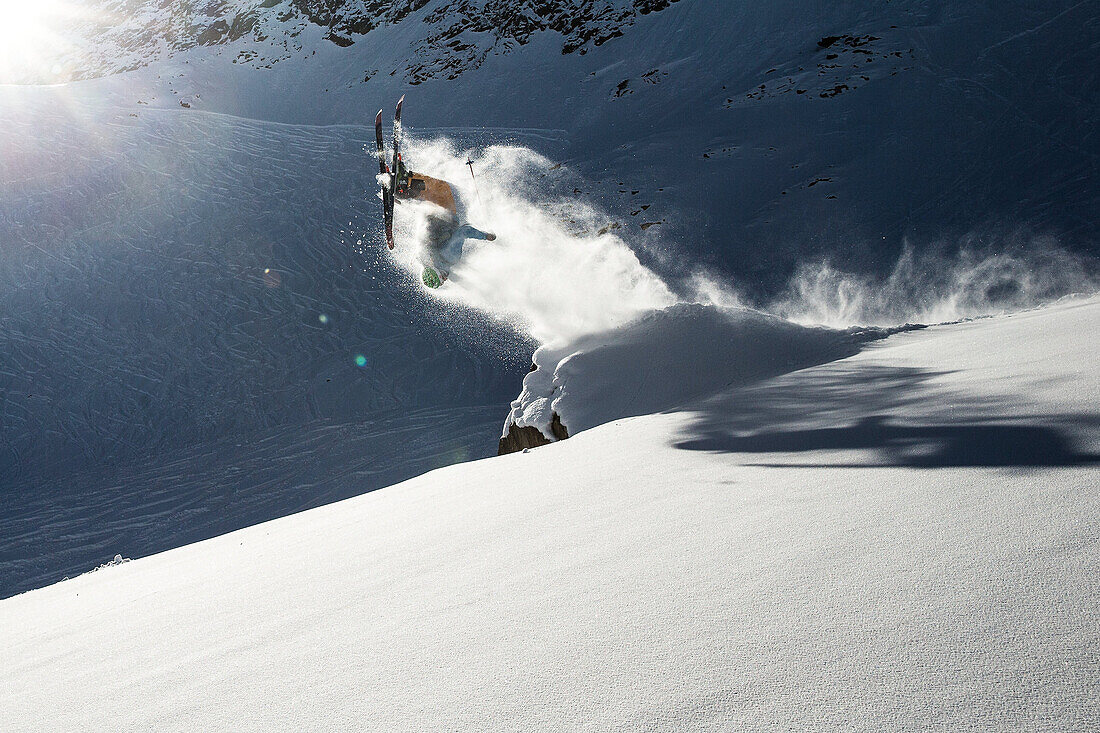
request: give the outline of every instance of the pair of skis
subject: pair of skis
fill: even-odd
[[[380,175],[389,175],[388,185],[381,186],[385,232],[388,249],[394,249],[393,225],[393,217],[395,196],[397,185],[397,174],[400,160],[401,116],[404,94],[397,104],[396,108],[393,135],[392,167],[387,166],[382,127],[382,109],[377,112],[375,123],[377,153]]]

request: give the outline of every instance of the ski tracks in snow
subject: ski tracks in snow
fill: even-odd
[[[331,500],[324,471],[307,477],[318,451],[343,458],[321,463],[360,493],[430,469],[439,454],[454,460],[489,455],[530,353],[527,342],[472,312],[426,299],[381,250],[366,127],[316,127],[272,124],[192,111],[123,111],[64,103],[65,90],[7,88],[0,127],[0,197],[0,466],[0,493],[8,518],[3,536],[24,538],[0,546],[0,596],[89,568],[119,552],[133,557]]]

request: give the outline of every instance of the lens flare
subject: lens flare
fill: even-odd
[[[28,84],[67,81],[65,58],[77,48],[72,40],[80,31],[79,22],[91,16],[86,9],[63,0],[0,0],[0,83]]]

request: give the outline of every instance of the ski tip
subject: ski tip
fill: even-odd
[[[402,105],[405,98],[405,97],[404,93],[399,100],[397,104],[400,106]]]

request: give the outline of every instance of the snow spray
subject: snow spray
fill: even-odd
[[[478,228],[497,234],[496,242],[468,241],[461,262],[453,269],[446,285],[432,296],[473,307],[514,324],[542,343],[554,343],[622,325],[644,312],[669,306],[677,300],[661,278],[641,264],[629,246],[613,233],[598,231],[608,218],[584,202],[573,198],[556,198],[539,188],[539,182],[555,163],[528,149],[516,146],[492,146],[477,154],[458,150],[446,139],[420,140],[408,139],[406,146],[417,169],[452,182],[458,197],[460,218]],[[393,255],[419,279],[420,246],[401,246],[400,241],[419,243],[426,241],[426,218],[418,207],[402,206],[395,213],[399,244]],[[463,168],[467,160],[478,164],[484,198],[457,182],[467,180]]]
[[[895,325],[903,323],[939,323],[1036,307],[1073,293],[1092,294],[1100,290],[1100,270],[1095,259],[1062,250],[1054,239],[1020,232],[997,237],[975,235],[949,245],[906,246],[890,272],[880,276],[844,272],[825,260],[803,263],[783,290],[764,304],[747,301],[728,277],[698,270],[687,282],[670,283],[642,264],[622,237],[599,227],[610,218],[583,200],[556,196],[540,185],[550,171],[564,169],[526,147],[500,145],[487,148],[479,155],[457,150],[448,139],[410,140],[408,146],[419,169],[454,182],[466,180],[462,167],[470,166],[472,189],[455,184],[461,217],[476,227],[498,234],[497,242],[471,242],[447,285],[432,296],[471,306],[514,324],[542,343],[552,345],[622,325],[645,313],[680,302],[758,308],[798,323],[842,328],[853,325]],[[414,207],[398,207],[398,224],[411,247],[398,247],[395,256],[418,280],[421,269],[417,243],[426,241],[425,216]],[[482,197],[472,174],[477,162],[486,196]]]
[[[785,289],[766,309],[796,323],[843,327],[851,325],[894,325],[906,322],[931,324],[1019,311],[1049,303],[1071,294],[1091,295],[1100,289],[1100,274],[1095,260],[1062,249],[1053,238],[1018,233],[996,242],[996,249],[980,248],[965,240],[946,254],[941,247],[928,247],[919,252],[907,245],[886,276],[860,275],[836,269],[825,260],[800,267]]]

